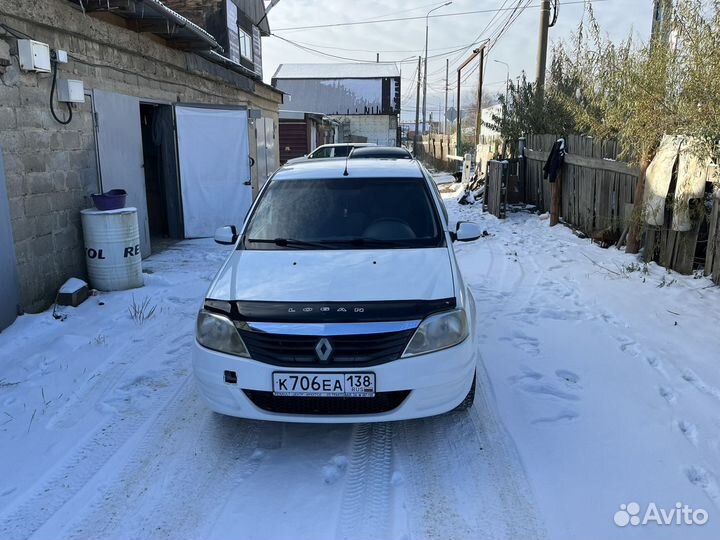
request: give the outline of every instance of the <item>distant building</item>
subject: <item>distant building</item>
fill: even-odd
[[[400,144],[399,116],[400,112],[400,73],[394,64],[372,63],[354,64],[280,64],[272,79],[272,85],[286,94],[282,110],[324,114],[342,125],[340,140],[344,142],[368,142],[383,145],[396,146]]]

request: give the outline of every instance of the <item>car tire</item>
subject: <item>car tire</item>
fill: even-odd
[[[471,408],[473,405],[475,397],[476,381],[476,376],[474,375],[471,387],[468,393],[464,399],[453,411],[465,411]]]

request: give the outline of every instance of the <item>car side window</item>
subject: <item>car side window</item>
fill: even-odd
[[[334,157],[346,157],[348,156],[351,149],[349,146],[339,146],[334,148],[335,152],[334,153]]]
[[[324,148],[320,148],[315,150],[311,155],[312,158],[327,158],[331,157],[331,153],[332,149],[331,147],[328,147]]]

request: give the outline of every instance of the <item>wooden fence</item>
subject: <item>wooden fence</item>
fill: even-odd
[[[711,277],[716,284],[720,285],[720,188],[716,187],[713,198],[712,209],[708,221],[708,238],[705,262],[705,275]]]
[[[500,219],[504,219],[506,216],[507,205],[523,202],[522,189],[523,182],[521,178],[522,170],[520,159],[510,159],[508,160],[491,160],[487,162],[486,188],[486,192],[488,196],[484,198],[484,205],[488,211]]]
[[[573,135],[566,137],[567,155],[558,180],[562,189],[560,213],[562,220],[591,237],[599,239],[604,243],[614,243],[630,219],[639,172],[638,168],[618,160],[619,150],[616,141],[601,141],[588,137]],[[709,216],[696,220],[692,231],[674,231],[669,227],[646,227],[644,254],[646,260],[653,260],[664,266],[687,275],[703,264],[705,273],[720,285],[720,188],[716,188]],[[519,191],[523,202],[535,205],[540,212],[549,212],[551,203],[551,187],[549,181],[543,178],[543,167],[558,136],[552,135],[529,135],[526,140],[524,172],[520,174]],[[513,191],[510,180],[498,181],[500,171],[489,175],[486,189],[488,209],[499,217],[504,213],[506,200],[509,204],[508,192]],[[498,167],[494,163],[490,162],[489,172]],[[666,217],[666,224],[673,220]]]
[[[597,141],[590,137],[570,136],[566,138],[567,155],[559,179],[562,191],[561,214],[563,220],[590,236],[603,232],[620,234],[628,217],[628,206],[634,202],[634,193],[639,173],[636,168],[617,160],[618,150],[616,141]],[[543,178],[543,167],[557,138],[555,135],[529,135],[526,141],[525,155],[527,159],[525,181],[525,202],[536,205],[540,212],[549,211],[551,194],[550,182]]]
[[[498,218],[502,219],[506,217],[507,187],[509,172],[509,163],[506,161],[498,161],[490,160],[488,164],[486,187],[486,195],[484,198],[484,202],[489,212]]]

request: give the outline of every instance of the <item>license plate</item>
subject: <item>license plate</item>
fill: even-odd
[[[290,373],[280,372],[273,372],[273,395],[278,396],[332,397],[375,397],[375,373],[302,373],[294,372]]]

